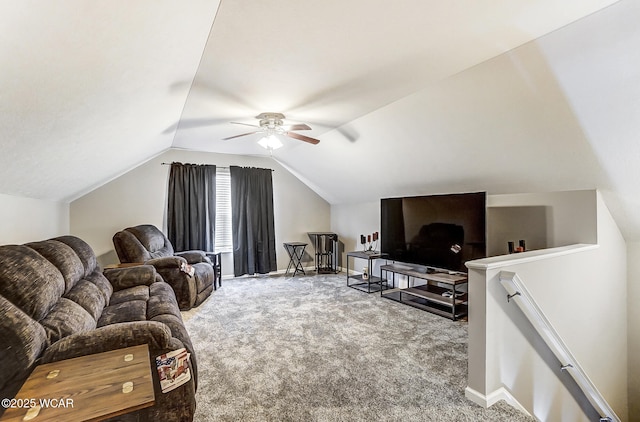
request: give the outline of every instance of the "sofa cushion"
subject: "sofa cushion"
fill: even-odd
[[[123,322],[138,321],[143,321],[147,320],[146,315],[146,310],[147,304],[146,300],[131,300],[106,307],[97,323],[97,327],[103,327],[109,325]]]
[[[155,283],[149,287],[150,297],[147,306],[147,319],[151,320],[158,315],[167,314],[173,315],[181,318],[181,316],[177,302],[170,286],[166,283]]]
[[[148,344],[152,356],[152,350],[173,350],[177,347],[184,347],[180,341],[172,337],[169,328],[165,325],[160,323],[147,321],[138,321],[113,324],[83,333],[79,333],[65,338],[53,344],[44,351],[40,363],[45,363],[113,350],[141,344]]]
[[[97,259],[94,252],[88,244],[79,238],[72,236],[63,236],[52,239],[63,243],[72,248],[83,264],[84,268],[84,276],[87,277],[98,269]]]
[[[169,314],[164,314],[156,316],[149,320],[163,323],[169,327],[172,336],[180,340],[185,346],[189,350],[194,350],[188,333],[180,316]]]
[[[214,273],[211,264],[207,263],[199,263],[191,265],[195,271],[195,276],[196,286],[197,292],[201,292],[205,290],[213,284],[214,278]]]
[[[76,303],[80,306],[92,316],[94,322],[98,320],[104,308],[107,304],[104,294],[96,284],[86,279],[82,279],[73,287],[69,293],[65,295],[66,298]]]
[[[65,293],[68,293],[73,287],[84,275],[84,267],[80,259],[73,249],[65,244],[55,240],[44,240],[46,241],[34,242],[26,244],[48,260],[61,272],[65,282]]]
[[[139,265],[125,268],[115,268],[105,269],[104,274],[107,277],[115,291],[126,289],[135,286],[146,285],[150,285],[158,281],[157,277],[158,275],[153,266],[147,265]]]
[[[114,290],[112,285],[106,277],[105,277],[101,272],[97,271],[89,275],[84,279],[92,283],[96,286],[103,296],[105,301],[105,306],[109,304]]]
[[[4,398],[13,397],[31,371],[37,360],[47,345],[47,338],[44,328],[2,296],[0,294],[0,329],[2,345],[0,349],[0,362],[4,362],[0,366],[0,397]]]
[[[60,298],[59,300],[45,318],[40,321],[46,332],[50,344],[72,334],[92,330],[96,328],[96,320],[86,310],[76,303],[66,298]]]
[[[163,233],[153,225],[141,225],[128,228],[116,233],[113,238],[114,247],[119,258],[122,263],[129,262],[146,262],[151,259],[164,257],[173,256],[174,252],[172,245]]]
[[[133,234],[144,247],[150,253],[152,258],[167,256],[171,256],[175,253],[170,242],[166,239],[165,235],[154,226],[152,225],[139,225],[139,226],[127,228],[126,230]]]
[[[115,292],[113,294],[111,298],[110,305],[116,305],[124,302],[136,300],[140,300],[145,301],[149,300],[149,287],[144,285],[132,287]]]
[[[62,274],[54,265],[34,250],[24,245],[9,245],[0,247],[0,291],[4,297],[29,316],[37,321],[45,317],[64,293],[65,283]]]

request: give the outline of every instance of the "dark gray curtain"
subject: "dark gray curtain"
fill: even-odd
[[[233,243],[234,275],[239,276],[245,274],[264,274],[277,269],[276,260],[272,178],[272,171],[268,169],[246,168],[231,166],[230,171],[232,215]]]
[[[215,230],[216,185],[215,181],[216,171],[216,165],[203,165],[172,163],[171,166],[168,187],[168,237],[176,251],[196,250],[215,251]]]

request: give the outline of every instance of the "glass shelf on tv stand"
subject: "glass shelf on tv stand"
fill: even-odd
[[[389,288],[381,292],[381,296],[396,301],[455,320],[459,319],[467,315],[468,309],[468,293],[460,288],[468,286],[468,279],[465,273],[442,270],[431,268],[417,267],[401,264],[388,264],[380,267],[381,276],[384,271],[386,284]],[[407,283],[409,287],[403,288],[396,288],[395,274],[405,275],[408,279]],[[410,282],[411,278],[425,280],[427,284],[412,286]],[[391,272],[391,280],[388,279]]]

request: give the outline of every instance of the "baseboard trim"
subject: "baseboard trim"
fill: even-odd
[[[260,276],[266,277],[269,276],[282,276],[286,275],[286,269],[280,269],[273,271],[266,274],[256,274],[250,275],[246,274],[238,277],[247,277],[245,278]],[[305,275],[315,275],[316,272],[315,267],[311,266],[312,267],[304,267]],[[232,274],[227,274],[222,276],[223,280],[238,278]],[[289,276],[293,276],[293,269],[290,269]]]
[[[489,407],[501,400],[503,400],[513,407],[531,417],[530,412],[519,403],[508,390],[503,387],[500,388],[487,395],[484,395],[469,387],[466,387],[465,392],[465,397],[471,401],[485,408]]]
[[[316,270],[314,266],[309,266],[311,267],[303,267],[305,274],[301,274],[304,275],[315,275],[316,271]],[[280,275],[287,275],[286,273],[286,269],[280,269],[276,271],[271,273],[271,274]],[[294,269],[292,267],[289,271],[289,276],[293,276]]]

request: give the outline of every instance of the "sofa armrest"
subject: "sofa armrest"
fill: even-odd
[[[43,355],[40,363],[47,363],[66,359],[139,345],[148,344],[150,353],[152,357],[184,346],[181,341],[173,337],[168,326],[160,322],[150,321],[137,321],[133,322],[117,323],[93,330],[68,336],[54,343],[48,347]]]
[[[191,251],[176,252],[175,255],[182,257],[187,260],[188,264],[194,264],[204,262],[211,264],[211,262],[204,251],[196,250],[189,250]]]
[[[150,259],[144,263],[148,265],[153,265],[157,270],[164,269],[180,268],[187,264],[187,262],[184,258],[177,256],[169,256],[165,257]]]
[[[150,265],[139,265],[139,266],[105,269],[103,273],[112,285],[115,291],[117,291],[140,285],[150,285],[159,280],[158,274],[154,266]]]

